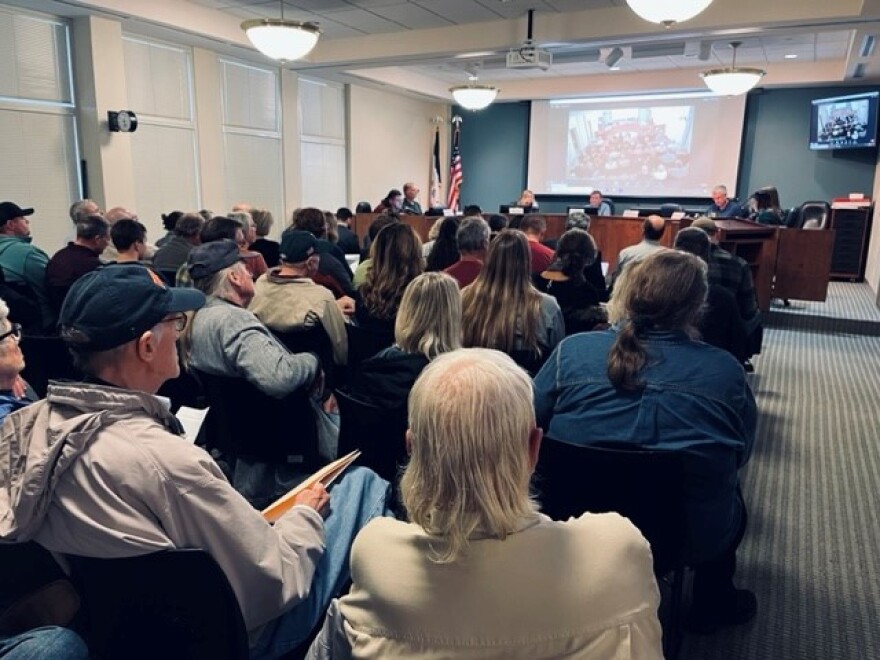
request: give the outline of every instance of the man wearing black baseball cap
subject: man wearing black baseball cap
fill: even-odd
[[[0,487],[0,543],[33,540],[58,553],[110,558],[141,555],[171,548],[203,548],[220,564],[237,597],[256,654],[275,658],[305,639],[348,577],[348,550],[355,535],[368,520],[384,513],[388,484],[364,468],[352,468],[333,489],[332,514],[322,520],[331,498],[321,484],[306,489],[295,498],[296,505],[271,526],[228,482],[210,455],[184,436],[179,422],[153,394],[163,382],[179,373],[175,342],[188,321],[185,313],[203,306],[205,295],[193,289],[169,289],[157,274],[143,266],[123,264],[92,271],[73,284],[60,313],[60,331],[88,378],[83,382],[53,382],[44,400],[9,415],[0,432],[0,465],[20,465]]]
[[[34,208],[22,208],[10,201],[0,202],[0,264],[5,282],[21,293],[30,297],[38,302],[40,309],[40,320],[37,327],[25,328],[26,333],[52,330],[56,313],[52,305],[45,283],[46,269],[49,259],[46,253],[31,243],[30,222],[28,217],[34,213]]]

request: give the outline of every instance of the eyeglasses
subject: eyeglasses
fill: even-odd
[[[160,323],[169,323],[173,322],[175,325],[175,330],[178,332],[183,332],[187,324],[188,318],[185,313],[179,313],[169,318],[163,319]]]
[[[10,330],[4,333],[0,334],[0,343],[8,337],[13,337],[16,341],[21,339],[22,326],[17,323],[12,323]]]

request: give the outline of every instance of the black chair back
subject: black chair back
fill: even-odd
[[[360,449],[362,453],[357,462],[375,471],[378,475],[391,483],[395,491],[400,467],[406,463],[407,457],[405,442],[405,435],[408,425],[406,406],[388,408],[361,400],[342,390],[336,390],[335,394],[340,414],[339,455],[344,455],[355,449]]]
[[[332,343],[323,326],[318,324],[306,328],[286,331],[271,330],[273,334],[293,353],[312,353],[318,356],[324,373],[325,383],[325,391],[334,389],[338,378],[338,370],[335,362]]]
[[[796,228],[800,226],[800,207],[792,207],[785,212],[784,225],[789,228]]]
[[[659,208],[659,215],[664,218],[671,218],[674,213],[679,212],[683,212],[684,210],[682,206],[678,204],[670,203],[664,203]]]
[[[222,569],[207,552],[197,549],[175,549],[129,558],[103,559],[69,556],[74,578],[83,600],[85,637],[93,658],[153,659],[158,658],[211,658],[215,660],[248,658],[248,638],[238,601]]]
[[[217,449],[226,459],[246,458],[259,461],[293,463],[301,465],[304,471],[316,470],[320,465],[316,419],[306,391],[302,388],[281,399],[273,399],[243,378],[218,376],[194,369],[193,373],[203,386],[210,408],[202,427],[198,442],[210,450]]]
[[[627,517],[636,525],[651,544],[657,573],[662,575],[683,562],[685,538],[684,480],[680,452],[648,450],[621,444],[578,446],[546,438],[542,445],[537,471],[540,476],[537,486],[541,494],[542,509],[554,519],[566,519],[583,513],[615,511]]]
[[[628,518],[641,532],[651,545],[655,574],[659,579],[671,573],[670,589],[671,597],[664,623],[664,649],[666,658],[672,660],[677,656],[684,584],[686,529],[683,463],[681,452],[649,450],[617,443],[587,446],[577,446],[546,438],[542,444],[537,470],[536,482],[544,513],[560,521],[587,511],[595,513],[614,511]]]
[[[830,216],[830,205],[824,201],[809,201],[802,204],[799,211],[800,219],[800,227],[804,229],[826,229]]]
[[[50,625],[66,626],[72,621],[80,606],[80,599],[64,572],[49,551],[33,541],[13,544],[0,544],[0,635],[16,635],[34,628]]]
[[[352,324],[347,324],[346,328],[348,340],[348,367],[349,377],[354,374],[361,362],[373,356],[394,343],[394,337],[393,332],[380,332]]]

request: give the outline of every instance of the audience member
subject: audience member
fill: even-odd
[[[460,259],[443,271],[454,278],[462,289],[472,283],[480,273],[489,247],[490,235],[489,225],[480,217],[468,217],[463,219],[456,233],[457,248],[460,255]]]
[[[398,214],[401,212],[403,204],[403,195],[400,190],[392,189],[388,193],[372,211],[374,213],[391,213]]]
[[[335,299],[328,290],[312,281],[311,276],[317,271],[319,258],[316,249],[316,238],[308,232],[289,230],[284,233],[280,251],[281,265],[270,270],[256,282],[254,296],[248,308],[263,323],[273,331],[286,332],[311,328],[320,325],[326,333],[333,349],[335,364],[342,365],[346,364],[347,350],[347,339],[344,314],[353,314],[355,302],[350,298]]]
[[[411,454],[399,488],[409,523],[392,519],[371,521],[357,537],[351,554],[352,586],[350,593],[332,603],[322,631],[310,649],[309,658],[348,658],[355,654],[364,658],[415,657],[450,658],[630,658],[661,660],[661,630],[657,613],[660,600],[648,544],[632,523],[615,513],[586,514],[566,522],[555,522],[540,513],[528,487],[538,459],[542,435],[535,423],[531,380],[505,355],[484,349],[454,350],[435,359],[420,375],[410,395],[408,444]]]
[[[47,288],[55,310],[59,310],[66,294],[74,282],[86,273],[101,267],[102,263],[100,257],[110,241],[108,222],[101,215],[90,215],[76,224],[76,239],[54,254],[48,262],[45,275]]]
[[[118,221],[125,219],[138,221],[137,214],[123,207],[115,207],[110,209],[104,214],[104,218],[109,224],[111,232],[111,240],[100,256],[102,263],[118,262],[118,252],[112,241],[112,229]],[[145,243],[143,253],[141,260],[150,261],[157,250],[156,246]]]
[[[146,227],[138,221],[133,219],[120,219],[112,225],[109,233],[117,254],[116,263],[135,263],[140,262],[144,259],[146,252]]]
[[[157,248],[162,247],[174,237],[174,229],[179,218],[185,214],[181,211],[172,211],[161,216],[163,227],[166,231],[165,235],[159,239],[156,243]],[[209,219],[200,212],[200,214],[205,220]]]
[[[185,359],[189,366],[210,375],[243,378],[269,397],[281,399],[300,389],[319,391],[323,388],[320,365],[316,356],[310,353],[292,354],[248,308],[254,296],[254,284],[237,244],[227,239],[205,243],[192,251],[187,264],[193,286],[208,296],[207,302],[195,315],[184,341],[186,349]],[[300,464],[285,465],[235,456],[233,486],[250,501],[270,500],[303,476]]]
[[[628,267],[613,294],[608,316],[615,325],[611,330],[574,335],[563,340],[535,379],[537,420],[553,440],[575,444],[612,443],[683,452],[687,522],[687,560],[694,569],[692,628],[705,631],[750,620],[756,612],[756,599],[750,591],[736,589],[733,584],[737,548],[745,530],[746,510],[739,488],[737,471],[750,457],[756,429],[756,404],[742,368],[727,352],[692,339],[707,292],[707,266],[696,256],[673,250],[663,250],[650,255]]]
[[[369,226],[367,234],[364,238],[365,244],[370,246],[362,256],[354,275],[353,282],[354,287],[358,289],[365,283],[367,274],[371,266],[372,262],[370,255],[372,244],[380,231],[385,227],[400,221],[392,216],[384,215],[378,215]]]
[[[409,393],[417,377],[429,361],[444,353],[461,348],[461,296],[454,280],[445,274],[433,272],[420,274],[406,287],[395,322],[394,344],[361,363],[350,388],[352,394],[360,399],[372,402],[384,408],[395,409],[406,405]]]
[[[423,260],[421,256],[421,242],[411,226],[397,222],[387,226],[378,233],[371,249],[371,264],[367,273],[365,283],[359,289],[360,299],[355,306],[355,319],[358,325],[377,332],[393,333],[396,317],[404,291],[407,285],[424,270]]]
[[[628,263],[638,261],[657,251],[665,249],[659,242],[663,235],[666,227],[666,220],[658,215],[649,215],[643,223],[642,236],[642,241],[637,244],[622,249],[618,255],[611,281],[612,288]]]
[[[528,214],[523,217],[519,225],[519,229],[524,233],[528,241],[528,246],[531,254],[530,267],[531,274],[538,274],[546,270],[553,260],[553,250],[547,247],[541,243],[544,237],[546,230],[546,221],[543,216],[532,214]]]
[[[422,208],[417,198],[420,191],[414,182],[406,182],[403,187],[403,193],[404,199],[401,208],[401,212],[406,214],[419,215],[423,214]]]
[[[593,330],[598,324],[604,324],[607,320],[606,314],[600,305],[600,295],[586,279],[584,275],[590,263],[594,262],[598,251],[592,238],[586,231],[579,229],[570,229],[560,238],[553,263],[536,279],[538,289],[553,296],[560,306],[565,323],[565,331],[566,335]]]
[[[325,218],[326,236],[326,240],[336,247],[339,238],[338,229],[338,222],[334,213],[330,211],[324,211],[323,213]]]
[[[235,240],[243,256],[243,262],[251,274],[255,281],[268,270],[266,263],[261,254],[250,249],[250,244],[256,240],[256,227],[250,212],[246,211],[233,211],[228,214],[228,218],[239,224],[241,232],[236,234]]]
[[[155,269],[165,272],[177,271],[185,263],[190,252],[193,248],[201,243],[200,234],[206,222],[200,214],[192,213],[185,213],[178,218],[175,224],[173,237],[159,248],[153,258],[152,264]]]
[[[351,210],[345,207],[341,207],[336,211],[337,225],[337,230],[339,237],[336,245],[346,254],[359,254],[360,252],[357,236],[354,231],[350,228],[350,224],[353,217]]]
[[[427,241],[422,245],[422,253],[425,258],[429,256],[441,229],[444,217],[439,217],[433,221],[428,231]]]
[[[0,540],[11,544],[33,540],[53,552],[106,558],[135,556],[170,548],[202,548],[218,562],[236,595],[256,655],[278,657],[306,638],[331,599],[348,579],[348,551],[353,536],[369,519],[382,513],[387,485],[366,470],[351,468],[329,495],[320,484],[307,489],[295,499],[295,505],[272,526],[234,490],[207,453],[181,436],[181,425],[154,395],[163,382],[178,375],[176,340],[187,321],[185,312],[202,307],[205,295],[192,289],[169,289],[155,273],[139,265],[120,265],[88,273],[73,285],[60,314],[60,331],[89,379],[84,382],[52,383],[46,399],[13,413],[0,432],[0,464],[23,466],[10,474],[0,499]],[[251,280],[242,266],[234,279],[243,282]],[[238,256],[237,248],[230,243],[230,253]]]
[[[322,275],[333,279],[342,293],[341,295],[354,296],[355,290],[352,282],[353,274],[344,254],[340,248],[327,240],[327,227],[325,215],[320,209],[309,207],[300,209],[293,215],[291,228],[298,230],[310,232],[317,239],[316,249],[320,257],[318,275]],[[319,279],[319,283],[327,285]]]
[[[708,234],[711,242],[708,277],[710,282],[722,286],[734,294],[747,337],[747,346],[746,351],[748,355],[760,352],[763,334],[762,319],[759,309],[750,266],[744,259],[721,248],[719,244],[720,237],[715,222],[711,218],[701,217],[694,220],[692,226],[702,229]],[[743,364],[747,371],[754,371],[753,365],[746,359]]]
[[[84,199],[74,202],[69,209],[69,216],[73,226],[70,229],[65,237],[63,247],[76,239],[76,224],[90,215],[105,215],[98,205],[93,199]]]
[[[503,230],[489,248],[486,262],[474,282],[462,290],[463,310],[463,346],[493,348],[512,355],[533,369],[546,358],[565,334],[564,320],[559,306],[553,297],[540,292],[532,285],[529,270],[529,245],[523,233],[515,230]]]
[[[0,268],[3,272],[3,280],[6,286],[14,290],[27,300],[36,300],[39,307],[39,319],[34,318],[32,327],[25,327],[25,331],[33,331],[39,334],[45,331],[54,331],[56,312],[51,300],[46,284],[46,270],[49,259],[46,253],[32,244],[29,216],[35,212],[33,208],[21,208],[15,203],[7,201],[0,203]]]
[[[464,206],[462,213],[464,217],[482,216],[482,210],[480,206],[476,204],[469,204]]]
[[[9,414],[33,402],[36,398],[36,394],[30,390],[19,374],[25,369],[25,360],[19,344],[21,339],[22,328],[18,323],[14,323],[9,320],[9,309],[4,301],[0,299],[0,426]]]
[[[713,202],[707,209],[707,215],[711,217],[732,218],[743,218],[747,216],[747,212],[740,203],[735,200],[728,197],[728,192],[726,186],[722,185],[718,185],[713,188],[711,195]]]
[[[747,348],[747,339],[744,326],[739,314],[735,294],[709,279],[706,307],[697,324],[702,340],[712,345],[725,350],[741,361],[748,357]],[[710,239],[705,231],[696,227],[688,227],[680,230],[675,236],[674,248],[697,256],[708,265],[710,258]]]
[[[458,261],[460,255],[457,244],[456,235],[460,222],[458,217],[445,217],[439,221],[440,227],[426,260],[426,271],[442,271]]]
[[[508,219],[504,215],[496,214],[489,215],[488,223],[490,228],[490,239],[494,240],[498,233],[508,227]]]
[[[251,216],[256,228],[256,240],[250,244],[249,249],[262,255],[268,268],[273,268],[279,265],[279,242],[272,240],[267,237],[274,223],[274,218],[271,212],[265,209],[252,209]]]
[[[600,302],[607,302],[608,298],[608,292],[604,274],[602,268],[602,251],[597,249],[595,259],[587,263],[584,273],[584,277],[589,284],[593,287],[599,297]],[[590,216],[582,212],[573,212],[567,215],[565,226],[566,231],[573,229],[580,229],[584,231],[589,232],[591,221]],[[545,245],[550,245],[550,241],[545,241]]]

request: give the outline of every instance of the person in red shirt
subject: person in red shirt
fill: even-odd
[[[543,245],[541,242],[546,231],[546,221],[543,216],[534,214],[528,214],[523,218],[519,228],[526,236],[531,254],[531,265],[530,270],[532,274],[544,272],[553,261],[554,253],[551,249]]]
[[[463,219],[456,233],[456,239],[460,257],[458,261],[444,270],[458,282],[461,289],[473,282],[479,274],[483,266],[488,248],[490,237],[490,229],[488,223],[480,217],[468,217]]]

